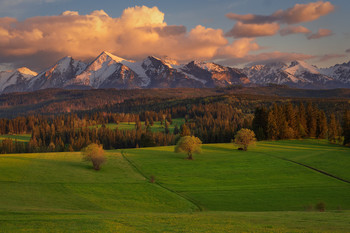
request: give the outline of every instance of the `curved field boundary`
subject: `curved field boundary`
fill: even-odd
[[[307,168],[315,171],[328,176],[343,182],[350,184],[350,181],[347,180],[331,174],[322,170],[312,167],[308,165],[285,158],[269,154],[261,152],[260,153],[273,157],[290,162],[300,165]]]
[[[203,208],[194,200],[169,188],[161,184],[156,181],[153,183],[164,189],[175,194],[181,198],[184,199],[192,204],[197,207],[197,208],[201,213],[203,210]],[[145,175],[141,170],[141,169],[138,168],[136,164],[135,164],[127,158],[124,151],[121,151],[121,154],[122,156],[135,170],[137,172],[147,180],[151,179]]]

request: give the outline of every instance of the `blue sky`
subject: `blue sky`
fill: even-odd
[[[186,34],[191,34],[191,31],[200,25],[204,27],[199,33],[208,34],[208,29],[221,30],[224,35],[216,45],[212,40],[207,46],[203,41],[199,42],[205,51],[205,46],[210,47],[217,46],[217,51],[208,50],[208,56],[200,51],[200,46],[194,51],[188,48],[196,41],[189,35],[181,37],[177,40],[192,41],[187,43],[172,45],[180,51],[185,48],[194,55],[194,59],[212,60],[226,65],[241,66],[250,63],[268,62],[270,57],[288,62],[288,55],[292,59],[301,59],[321,67],[329,66],[338,63],[350,61],[350,53],[345,51],[350,49],[350,27],[347,25],[349,21],[350,1],[341,0],[319,1],[292,0],[288,1],[274,0],[198,0],[156,1],[152,0],[146,1],[133,1],[121,0],[115,1],[51,0],[0,0],[0,18],[9,17],[17,19],[16,23],[11,23],[11,31],[20,29],[24,32],[31,31],[31,36],[34,31],[33,25],[28,26],[30,21],[38,16],[57,16],[66,11],[78,11],[80,16],[85,16],[96,10],[102,10],[107,13],[109,18],[116,19],[120,18],[126,8],[138,6],[145,6],[149,8],[156,6],[160,12],[164,14],[164,21],[166,27],[171,25],[179,27],[186,26]],[[244,15],[248,14],[268,16],[279,10],[285,11],[296,6],[296,4],[304,4],[305,8],[308,4],[317,3],[332,5],[333,10],[323,14],[312,20],[305,20],[299,23],[287,24],[280,20],[264,26],[276,26],[269,35],[249,35],[247,40],[243,26],[249,26],[241,18],[233,20],[225,16],[229,13]],[[71,55],[83,60],[91,59],[93,52],[84,54],[71,50],[61,49],[57,51],[51,48],[34,49],[24,48],[22,43],[21,48],[15,50],[5,49],[1,50],[1,47],[16,47],[15,43],[6,42],[0,43],[0,63],[12,63],[16,66],[25,65],[27,61],[32,68],[41,69],[40,65],[35,63],[36,58],[44,67],[46,61],[51,62],[61,56]],[[134,52],[129,54],[113,44],[95,48],[94,51],[105,50],[136,60],[145,55],[147,51],[138,54]],[[164,56],[167,51],[171,57],[182,58],[183,54],[175,54],[170,48],[166,48],[166,40],[161,40],[162,49],[152,49],[160,56]],[[292,33],[285,36],[281,36],[280,30],[289,27],[296,27],[301,26],[310,33]],[[40,41],[28,42],[28,46],[34,47],[41,43],[51,43],[47,37],[44,41],[41,37]],[[233,50],[243,48],[243,41],[245,46],[240,55],[236,55]],[[49,33],[39,26],[38,29],[43,37]],[[156,22],[151,28],[165,27]],[[238,21],[242,21],[242,30],[238,30]],[[239,47],[232,45],[236,41],[242,42]],[[191,60],[190,55],[181,60]],[[9,37],[14,41],[21,40],[14,37]],[[52,61],[45,59],[50,55]],[[125,47],[134,47],[126,43]],[[134,11],[136,18],[139,11]],[[232,29],[231,37],[227,34]],[[103,37],[98,41],[103,44]],[[81,46],[89,46],[89,44],[82,44]],[[232,49],[228,52],[230,43]],[[21,57],[20,51],[25,51]],[[45,21],[47,17],[39,19]],[[215,32],[210,32],[215,37]],[[256,23],[261,26],[260,22],[253,22]],[[325,31],[317,33],[321,29]],[[30,30],[24,27],[29,26]],[[144,40],[139,43],[146,43]],[[118,25],[114,30],[118,30]]]

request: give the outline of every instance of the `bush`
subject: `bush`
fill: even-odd
[[[325,210],[325,203],[324,202],[320,202],[316,204],[315,209],[321,212],[324,212]]]
[[[150,179],[150,183],[155,183],[155,176],[153,175],[151,175]]]
[[[95,170],[100,170],[101,166],[105,161],[104,151],[102,147],[102,145],[94,144],[94,143],[87,146],[87,147],[82,150],[83,158],[84,161],[91,161]]]

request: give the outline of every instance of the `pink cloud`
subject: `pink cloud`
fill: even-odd
[[[217,55],[216,53],[215,58],[225,59],[230,58],[242,58],[246,56],[250,51],[254,51],[259,50],[262,48],[251,38],[244,38],[237,40],[230,44],[226,46],[222,47],[217,50]]]
[[[50,65],[63,56],[70,55],[77,59],[90,59],[98,55],[101,51],[105,50],[125,58],[137,60],[149,55],[162,56],[169,56],[182,62],[194,59],[213,59],[219,52],[231,46],[226,38],[222,29],[207,28],[200,25],[188,30],[183,25],[168,25],[164,20],[164,14],[156,7],[149,8],[144,6],[125,9],[121,16],[116,18],[111,17],[101,9],[86,15],[80,15],[75,11],[67,11],[57,16],[46,16],[29,18],[23,21],[18,21],[13,18],[0,18],[0,62],[22,62],[26,61],[36,67]],[[240,45],[240,54],[249,53],[251,46],[248,42],[247,47],[243,48],[244,44]]]
[[[313,39],[319,39],[325,37],[327,37],[333,35],[333,32],[331,30],[327,29],[319,29],[318,32],[315,33],[310,35],[306,38],[310,39],[308,40]]]
[[[251,37],[255,37],[270,36],[275,35],[278,31],[280,27],[279,24],[275,23],[255,24],[246,24],[241,22],[237,22],[233,28],[228,32],[227,31],[226,36],[231,36],[236,38]]]
[[[284,36],[292,34],[308,34],[312,32],[308,29],[302,26],[288,26],[288,27],[281,29],[280,32],[279,32],[281,36]]]
[[[335,8],[333,4],[329,2],[317,1],[318,2],[313,2],[305,4],[297,4],[293,7],[286,10],[279,10],[270,15],[255,15],[253,14],[241,15],[233,13],[228,13],[226,16],[230,19],[240,21],[244,23],[251,24],[262,24],[276,22],[282,23],[293,24],[304,22],[313,21],[319,18],[332,12]]]
[[[300,53],[289,53],[277,51],[273,51],[275,52],[271,52],[256,54],[252,54],[242,57],[236,57],[224,59],[220,60],[219,64],[228,65],[236,65],[245,64],[249,63],[249,65],[262,64],[267,64],[273,62],[283,62],[287,63],[292,61],[295,60],[306,60],[314,58],[314,56]]]
[[[347,56],[343,54],[326,54],[321,56],[320,56],[318,60],[320,62],[327,62],[327,61],[339,58],[343,58]]]

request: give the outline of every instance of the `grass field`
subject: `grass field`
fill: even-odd
[[[135,129],[135,122],[120,122],[119,124],[113,123],[106,124],[105,126],[111,129],[113,129],[117,128],[120,130],[130,130]],[[181,118],[176,118],[178,119],[172,119],[172,124],[168,126],[170,132],[172,133],[175,127],[176,124],[180,130],[180,126],[185,123],[185,119]],[[151,126],[151,130],[154,132],[164,132],[164,123],[162,126],[159,120],[156,123],[155,121],[153,126]],[[97,125],[95,126],[90,126],[92,127],[96,127],[98,128],[102,126],[103,125]],[[142,126],[145,128],[144,122],[141,122]]]
[[[325,141],[304,140],[297,141],[259,142],[257,146],[246,152],[234,150],[232,144],[217,144],[203,145],[203,153],[194,157],[194,161],[185,160],[185,155],[173,153],[173,147],[164,147],[107,151],[107,162],[99,172],[94,171],[89,164],[82,162],[80,153],[57,153],[0,155],[0,232],[175,232],[350,232],[350,184],[293,162],[299,162],[346,179],[350,176],[349,164],[350,149],[329,144]],[[326,204],[326,212],[321,213],[309,208],[322,201]],[[149,183],[149,176],[155,176],[155,183]]]
[[[31,134],[16,134],[12,135],[0,135],[0,141],[4,140],[5,139],[12,139],[13,141],[17,140],[19,142],[29,142],[31,137]]]

